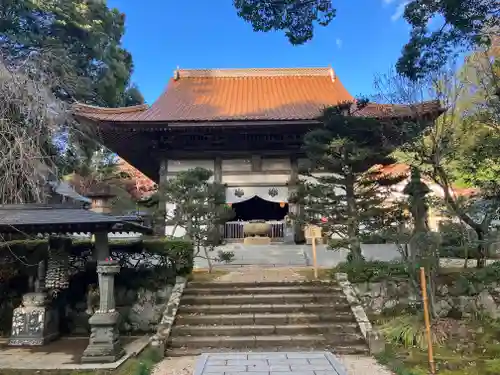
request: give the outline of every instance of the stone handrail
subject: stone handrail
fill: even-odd
[[[349,281],[346,273],[335,273],[335,279],[341,287],[351,308],[351,310],[362,333],[368,345],[371,354],[376,354],[385,350],[385,343],[384,339],[378,331],[374,328],[369,320],[363,307],[352,285]]]
[[[151,347],[162,357],[164,357],[166,347],[175,319],[182,295],[187,283],[187,278],[178,276],[176,278],[176,282],[171,292],[169,300],[164,310],[159,324],[157,328],[157,333],[151,338],[150,343]]]

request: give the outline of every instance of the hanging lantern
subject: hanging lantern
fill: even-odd
[[[284,208],[286,204],[285,202],[280,202],[279,205],[281,208]]]

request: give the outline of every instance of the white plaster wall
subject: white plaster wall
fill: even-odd
[[[267,159],[266,158],[262,159],[262,170],[265,171],[278,171],[291,170],[291,162],[289,158],[271,158]]]
[[[168,236],[181,237],[185,235],[185,229],[180,227],[171,226],[167,225],[166,227],[165,225],[165,235]],[[176,205],[175,203],[166,203],[166,213],[167,217],[171,216],[172,215]],[[175,228],[175,232],[174,231]]]
[[[222,172],[251,172],[252,168],[251,161],[250,159],[223,159],[222,162]]]
[[[260,185],[264,184],[273,185],[286,185],[290,178],[290,174],[277,174],[255,173],[251,173],[230,175],[226,175],[225,176],[223,172],[222,182],[231,186],[250,186],[254,184]]]
[[[175,172],[186,171],[197,167],[202,168],[209,170],[214,171],[214,160],[210,159],[205,160],[168,160],[168,164],[167,171],[170,173]]]

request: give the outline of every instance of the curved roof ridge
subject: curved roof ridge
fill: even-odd
[[[230,78],[239,77],[257,77],[290,76],[327,76],[332,74],[332,67],[307,67],[305,68],[231,68],[227,69],[223,68],[207,69],[178,69],[175,74],[176,78],[211,78],[218,77],[222,78],[226,77]]]
[[[78,113],[94,113],[119,114],[141,112],[145,111],[150,108],[148,104],[143,104],[125,107],[109,108],[111,107],[101,107],[77,102],[72,105],[73,110]]]

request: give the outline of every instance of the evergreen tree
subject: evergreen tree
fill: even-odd
[[[430,73],[438,71],[445,66],[451,56],[456,56],[458,52],[469,51],[479,46],[490,45],[493,35],[498,35],[498,29],[500,25],[500,6],[498,0],[412,0],[406,2],[404,17],[411,28],[410,39],[403,49],[402,54],[397,63],[397,72],[413,80],[419,79]]]
[[[210,272],[212,268],[212,260],[230,261],[232,254],[220,251],[215,259],[209,256],[221,242],[221,235],[220,228],[223,224],[234,216],[233,212],[225,203],[225,185],[210,181],[212,172],[203,168],[195,168],[180,172],[166,184],[164,188],[158,192],[167,202],[175,202],[175,208],[173,212],[167,212],[165,216],[167,225],[174,226],[173,236],[178,228],[184,229],[186,237],[195,243],[195,257],[202,257],[207,260]],[[158,200],[158,196],[150,201]]]
[[[367,101],[358,101],[356,105],[349,103],[327,109],[323,117],[323,127],[312,131],[305,136],[304,149],[311,164],[307,171],[301,171],[301,175],[314,177],[315,182],[301,182],[295,198],[303,207],[298,219],[303,223],[314,223],[322,226],[324,233],[332,238],[329,245],[334,248],[349,248],[350,258],[354,260],[362,259],[361,248],[361,239],[363,235],[383,228],[390,224],[393,216],[400,211],[387,199],[390,192],[390,186],[402,180],[405,176],[393,176],[385,174],[374,166],[393,162],[388,156],[394,147],[387,139],[400,140],[403,132],[389,123],[384,123],[374,119],[356,117],[356,113]]]
[[[54,93],[60,98],[67,101],[77,100],[86,103],[108,107],[116,107],[124,105],[134,93],[130,93],[130,79],[133,67],[132,56],[121,45],[121,39],[125,31],[125,16],[116,9],[109,9],[105,1],[67,0],[48,0],[44,1],[22,0],[4,0],[0,4],[0,56],[11,66],[25,66],[27,61],[38,59],[37,74],[44,74],[49,76]]]

